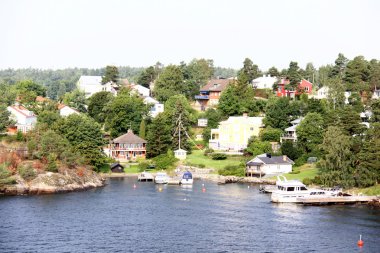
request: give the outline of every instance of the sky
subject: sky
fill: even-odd
[[[316,67],[333,63],[340,52],[350,59],[362,54],[368,60],[375,58],[380,60],[380,1],[374,0],[259,0],[116,0],[0,0],[0,69],[13,68],[26,68],[57,69],[69,67],[78,67],[99,68],[107,65],[145,67],[152,65],[159,61],[165,65],[178,64],[182,61],[188,62],[195,58],[214,59],[214,66],[230,67],[237,69],[242,67],[242,63],[247,56],[264,71],[273,66],[280,69],[288,67],[290,61],[297,61],[302,68],[311,61]]]

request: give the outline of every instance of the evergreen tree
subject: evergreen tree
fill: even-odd
[[[321,115],[317,113],[308,113],[305,117],[296,128],[297,134],[297,143],[302,150],[306,153],[310,153],[314,151],[317,151],[318,145],[322,143],[323,139],[323,129],[324,123],[323,119]]]
[[[239,71],[238,75],[238,79],[240,82],[245,84],[253,82],[251,81],[261,75],[261,71],[259,69],[257,65],[253,64],[253,62],[248,58],[246,58],[243,63],[243,68]]]
[[[156,79],[157,75],[156,71],[155,70],[154,66],[151,66],[142,71],[137,80],[137,83],[147,88],[149,88],[150,83],[155,81],[154,80]]]
[[[221,95],[220,100],[219,98],[218,110],[220,110],[223,115],[228,116],[236,115],[240,114],[241,110],[241,101],[239,97],[237,95],[237,91],[236,86],[232,85],[229,85],[224,91]]]
[[[338,57],[335,61],[335,64],[332,69],[329,76],[331,78],[338,78],[342,80],[344,77],[346,68],[348,61],[348,60],[341,52],[340,54],[339,52]]]
[[[9,111],[7,110],[7,106],[5,104],[1,103],[0,104],[0,133],[7,129],[6,128],[16,122],[12,120],[11,121],[10,115],[11,115]]]
[[[267,73],[268,74],[272,77],[279,77],[280,75],[280,74],[277,68],[273,66],[273,67],[270,68]]]
[[[107,104],[111,102],[114,98],[114,96],[109,92],[105,91],[101,91],[94,94],[88,99],[88,113],[91,117],[95,119],[95,121],[101,124],[105,123],[106,115],[105,109],[107,105]]]
[[[143,119],[140,124],[139,132],[139,136],[143,139],[145,139],[146,131],[146,124],[145,119]]]
[[[290,62],[288,70],[286,75],[289,80],[289,86],[292,90],[296,90],[296,89],[302,78],[300,73],[300,69],[297,62],[292,62],[294,61]]]
[[[102,79],[101,83],[103,84],[107,84],[105,83],[111,82],[115,84],[117,84],[119,79],[119,71],[117,67],[115,66],[106,66],[105,73],[103,77],[102,75]]]
[[[173,65],[168,65],[164,70],[155,83],[154,93],[156,98],[160,101],[166,102],[171,96],[182,94],[188,97],[191,95],[187,93],[189,88],[185,84],[183,74],[180,67]]]

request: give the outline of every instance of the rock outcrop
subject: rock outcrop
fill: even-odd
[[[34,179],[28,182],[23,179],[18,175],[15,176],[17,184],[11,185],[0,186],[0,195],[14,195],[37,194],[50,194],[84,190],[96,187],[104,186],[105,180],[95,172],[87,170],[78,172],[77,170],[67,170],[61,173],[55,173],[49,172],[40,174]]]

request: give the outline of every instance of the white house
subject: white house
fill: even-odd
[[[267,174],[273,174],[288,173],[292,171],[292,165],[295,163],[285,155],[281,156],[271,156],[271,154],[262,154],[257,156],[248,162],[246,164],[246,176],[260,175],[261,176]]]
[[[285,129],[285,134],[284,134],[280,137],[280,141],[281,143],[286,140],[289,140],[296,143],[297,139],[296,129],[299,124],[303,119],[302,117],[295,120],[291,121],[292,126],[289,127]]]
[[[102,78],[102,76],[81,76],[77,83],[77,88],[82,91],[85,92],[86,98],[90,97],[95,93],[102,91],[106,91],[110,92],[114,95],[116,95],[117,91],[113,85],[109,82],[105,84],[101,84]]]
[[[151,117],[155,118],[158,114],[164,112],[164,104],[161,103],[153,98],[148,96],[144,98],[144,104],[150,104],[153,106],[150,109],[149,113]]]
[[[58,107],[58,111],[59,109],[60,116],[64,117],[68,116],[72,114],[80,114],[80,112],[75,109],[68,106],[64,104],[59,104]]]
[[[379,99],[380,97],[380,90],[379,89],[375,89],[377,90],[374,90],[372,97],[372,99]]]
[[[262,89],[272,89],[274,83],[277,82],[277,78],[276,77],[272,77],[269,75],[264,75],[261,77],[259,77],[253,80],[252,81],[253,88]]]
[[[133,92],[137,93],[139,96],[144,97],[149,97],[150,95],[150,89],[138,84],[131,84],[130,87],[132,91]]]
[[[187,156],[187,151],[182,149],[177,149],[179,150],[175,150],[174,153],[175,158],[179,159],[180,160],[185,160]]]
[[[9,130],[20,131],[24,133],[25,133],[33,129],[37,121],[37,119],[34,113],[33,112],[28,110],[24,107],[22,105],[16,104],[17,105],[9,106],[8,105],[7,110],[11,113],[10,118],[16,121],[16,125]]]
[[[327,99],[329,94],[329,88],[327,86],[323,86],[317,91],[317,95],[312,96],[311,98],[320,99]],[[345,104],[348,104],[349,102],[348,98],[351,96],[351,91],[346,91],[344,92],[345,100]]]

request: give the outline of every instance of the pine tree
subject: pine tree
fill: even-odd
[[[146,131],[146,124],[145,119],[142,119],[141,124],[140,122],[139,135],[142,139],[145,139]]]

